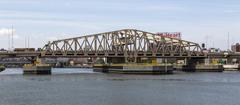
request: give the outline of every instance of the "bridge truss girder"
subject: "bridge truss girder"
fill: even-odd
[[[163,37],[152,33],[133,29],[125,29],[121,30],[109,32],[90,35],[83,36],[79,37],[60,40],[53,41],[48,43],[43,47],[42,56],[54,57],[54,56],[77,57],[136,57],[192,57],[203,57],[204,55],[200,46],[196,43],[179,39]]]

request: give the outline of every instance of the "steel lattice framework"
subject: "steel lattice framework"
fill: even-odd
[[[179,39],[163,37],[152,33],[138,30],[134,29],[125,29],[109,32],[96,34],[83,36],[79,37],[60,40],[53,41],[48,43],[43,47],[42,56],[64,56],[71,57],[69,56],[78,57],[203,57],[204,55],[200,46],[196,43]]]

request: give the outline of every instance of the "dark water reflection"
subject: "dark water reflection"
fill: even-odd
[[[239,99],[240,95],[240,72],[208,73],[188,73],[178,72],[172,75],[135,75],[113,74],[94,73],[91,69],[53,69],[53,75],[43,75],[39,76],[31,75],[22,75],[22,69],[8,69],[0,73],[0,105],[239,105],[240,101]]]

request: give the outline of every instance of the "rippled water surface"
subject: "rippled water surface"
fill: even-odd
[[[22,75],[22,69],[8,69],[0,73],[0,105],[240,105],[240,72],[209,73],[189,73],[177,72],[172,75],[136,75],[95,73],[90,69],[53,69],[53,75]]]

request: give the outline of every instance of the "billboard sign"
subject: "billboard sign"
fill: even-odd
[[[181,39],[181,34],[182,36],[181,32],[158,32],[157,35],[164,37],[174,38]]]

